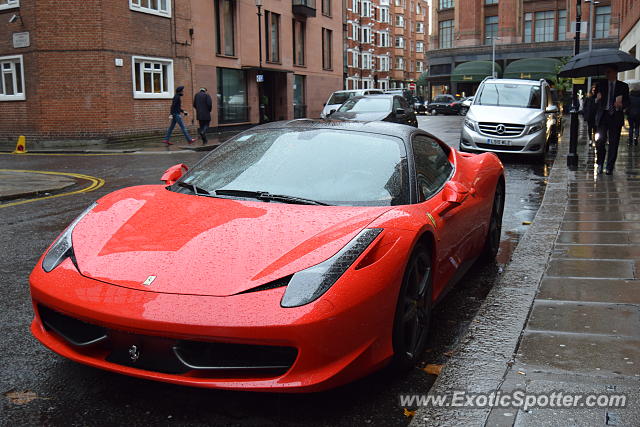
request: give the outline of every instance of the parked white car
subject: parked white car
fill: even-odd
[[[321,114],[321,118],[326,118],[333,112],[337,111],[340,106],[346,101],[351,98],[355,96],[369,95],[378,94],[383,94],[383,91],[378,89],[364,89],[360,90],[342,90],[333,92],[325,104]]]

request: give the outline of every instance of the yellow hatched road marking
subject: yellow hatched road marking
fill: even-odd
[[[82,174],[63,172],[28,170],[4,169],[0,169],[0,172],[31,173],[65,176],[89,181],[90,185],[81,189],[69,192],[23,200],[4,204],[0,204],[0,208],[10,207],[38,201],[40,201],[60,197],[74,195],[94,191],[106,184],[104,179]]]

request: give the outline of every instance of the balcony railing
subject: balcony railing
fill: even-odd
[[[292,12],[297,15],[308,17],[316,17],[316,0],[292,0]]]

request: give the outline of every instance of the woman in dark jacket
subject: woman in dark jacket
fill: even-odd
[[[640,91],[636,90],[631,91],[629,96],[630,102],[629,106],[627,110],[627,117],[629,124],[629,144],[635,143],[633,144],[637,145],[638,143],[640,128]]]
[[[597,86],[593,84],[589,93],[584,100],[583,111],[583,115],[586,122],[587,123],[589,139],[592,144],[595,140],[596,124],[596,112],[597,108],[596,103],[596,98]]]

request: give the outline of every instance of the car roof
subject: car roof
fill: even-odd
[[[411,126],[388,122],[376,121],[346,121],[326,119],[295,119],[283,121],[272,122],[256,126],[248,130],[290,129],[293,131],[300,131],[312,129],[340,130],[361,132],[374,133],[384,135],[400,137],[407,142],[413,134],[418,133],[426,134],[436,139],[433,135]]]
[[[503,84],[523,84],[535,86],[536,85],[540,85],[542,81],[538,80],[518,79],[489,79],[485,81],[488,82]]]

